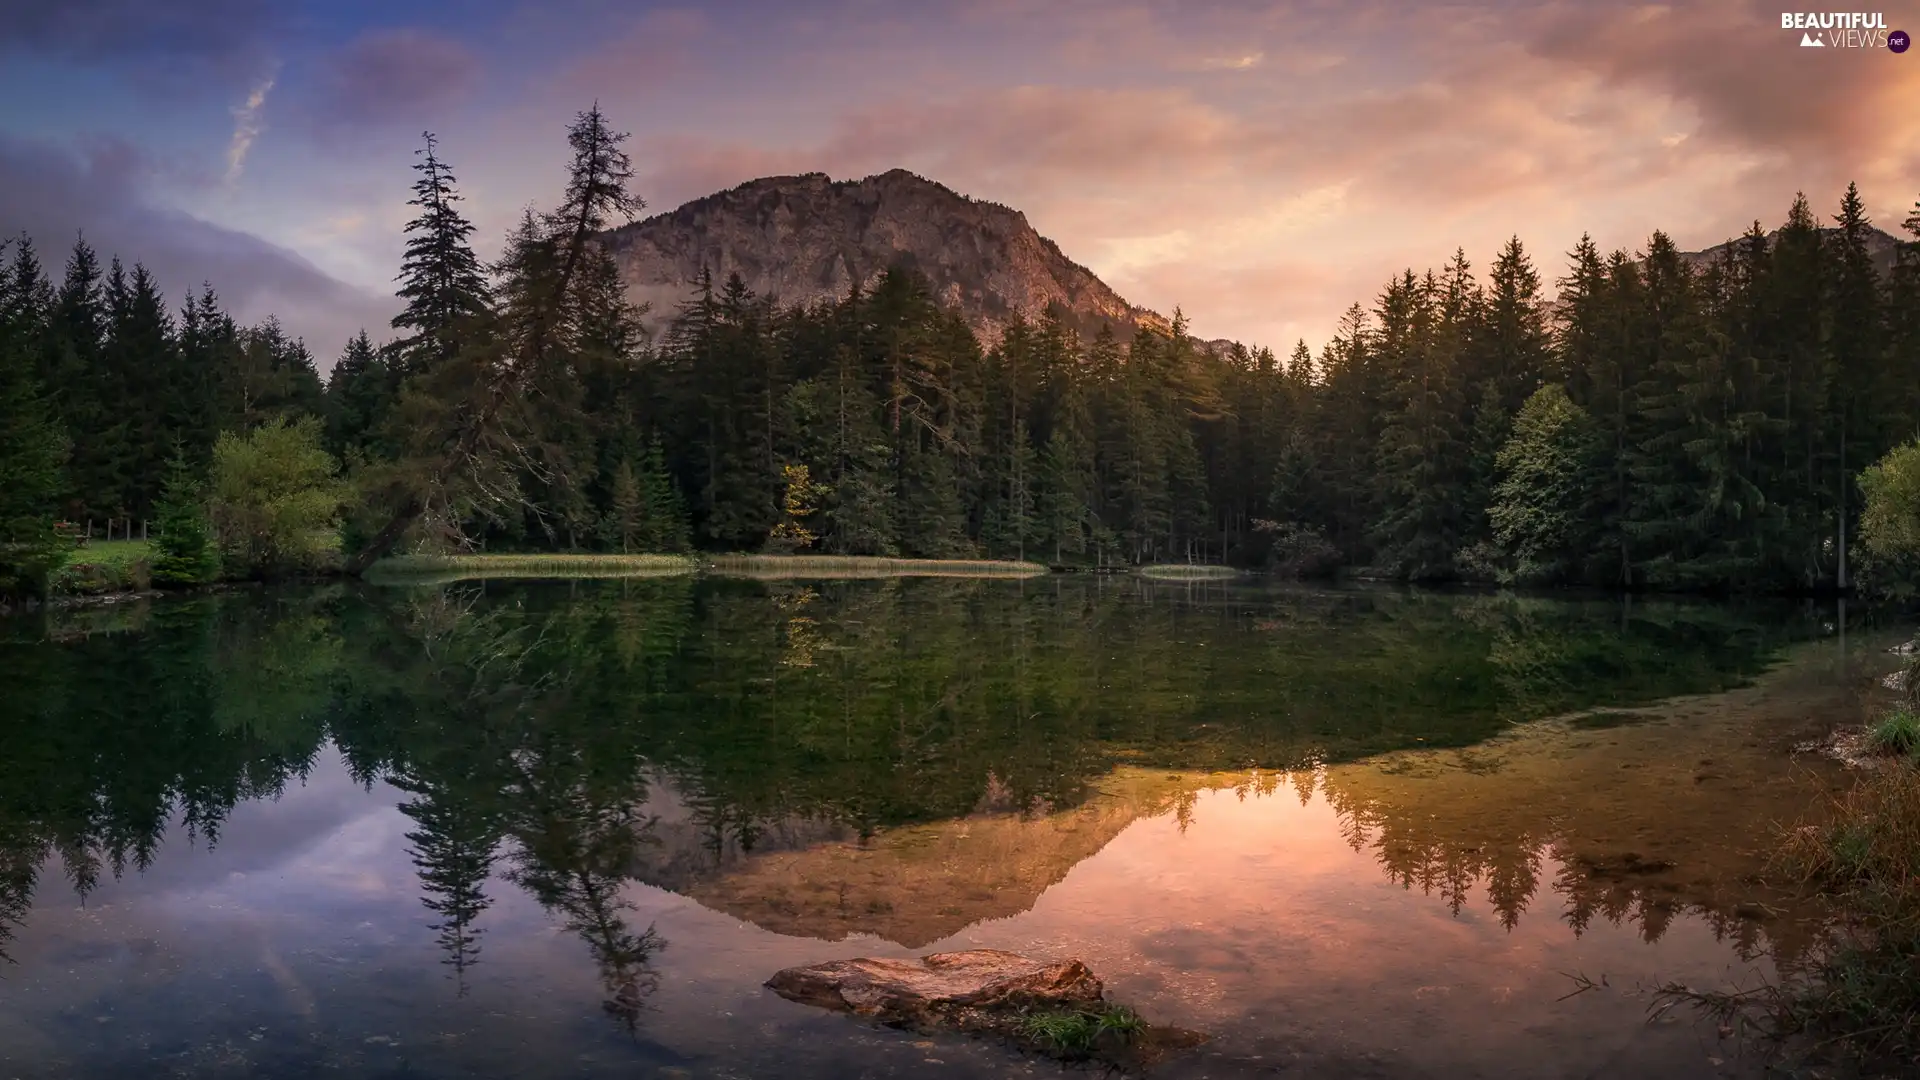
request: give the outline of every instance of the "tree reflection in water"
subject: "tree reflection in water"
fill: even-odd
[[[693,816],[698,857],[716,865],[784,836],[803,844],[827,827],[869,839],[899,826],[956,821],[991,803],[1062,814],[1087,805],[1116,766],[1208,773],[1259,767],[1262,783],[1313,793],[1313,767],[1412,748],[1469,747],[1539,716],[1735,687],[1765,669],[1785,644],[1820,634],[1820,612],[1637,601],[1629,618],[1615,604],[1354,591],[1268,592],[1130,583],[826,582],[806,586],[678,579],[555,586],[459,586],[404,594],[329,588],[207,597],[0,624],[0,956],[27,916],[40,869],[56,855],[82,898],[103,873],[146,868],[171,826],[213,843],[237,802],[275,797],[333,743],[360,784],[396,787],[431,929],[462,993],[476,973],[493,881],[523,888],[584,943],[603,984],[608,1013],[632,1030],[656,986],[660,934],[634,926],[623,890],[662,842],[649,807],[659,777]],[[1323,790],[1355,847],[1374,851],[1384,873],[1460,909],[1478,882],[1508,927],[1526,912],[1563,837],[1549,821],[1435,833],[1418,805],[1333,786]],[[1652,941],[1687,903],[1642,870],[1566,854],[1552,883],[1571,927],[1632,919]],[[1737,889],[1701,909],[1749,948],[1765,945],[1763,923],[1733,917]],[[1193,790],[1172,793],[1165,808],[1187,823],[1195,807]]]

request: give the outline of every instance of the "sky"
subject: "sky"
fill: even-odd
[[[1848,180],[1857,181],[1875,222],[1893,232],[1920,195],[1920,50],[1800,46],[1801,32],[1781,28],[1780,6],[1728,0],[1661,6],[1590,0],[1565,4],[1257,3],[1246,0],[717,0],[684,6],[595,0],[0,0],[0,232],[30,231],[50,263],[61,262],[74,237],[152,268],[172,298],[205,280],[246,320],[274,313],[327,364],[362,325],[379,337],[397,305],[391,295],[420,133],[432,129],[458,178],[487,257],[524,209],[554,204],[564,181],[566,123],[595,100],[631,141],[638,192],[653,213],[759,176],[819,171],[848,180],[903,166],[967,195],[1010,205],[1133,302],[1165,312],[1183,307],[1197,335],[1288,348],[1297,337],[1318,348],[1348,304],[1370,301],[1394,272],[1440,266],[1459,247],[1482,272],[1503,241],[1518,235],[1550,284],[1583,232],[1607,249],[1636,249],[1658,228],[1689,249],[1711,246],[1757,221],[1777,226],[1797,190],[1830,216]],[[1883,14],[1886,27],[1920,32],[1919,1]]]

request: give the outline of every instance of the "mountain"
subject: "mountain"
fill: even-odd
[[[1877,228],[1869,227],[1867,235],[1867,249],[1874,266],[1880,273],[1885,274],[1892,269],[1901,240],[1896,237]],[[1681,258],[1696,269],[1703,269],[1740,244],[1740,238],[1735,238],[1701,251],[1681,253]],[[1769,245],[1777,244],[1781,230],[1776,229],[1766,235]],[[1832,228],[1822,229],[1823,234],[1830,235],[1838,231]]]
[[[705,267],[718,283],[734,272],[757,294],[791,304],[844,298],[856,282],[866,286],[896,262],[924,273],[940,302],[957,309],[986,343],[995,343],[1015,312],[1035,319],[1054,308],[1080,334],[1090,338],[1105,322],[1123,340],[1141,325],[1166,328],[1168,319],[1130,303],[1034,229],[1022,213],[998,204],[972,199],[903,169],[852,181],[835,181],[820,173],[757,179],[605,234],[633,301],[651,303],[656,315],[670,313],[690,296],[691,284]]]

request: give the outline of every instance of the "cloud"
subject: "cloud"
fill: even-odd
[[[112,69],[143,84],[176,92],[204,92],[210,79],[223,91],[229,86],[255,77],[268,59],[270,38],[282,23],[279,11],[264,0],[0,0],[0,51]]]
[[[575,101],[649,91],[689,71],[695,65],[694,49],[707,40],[711,25],[709,17],[698,8],[655,8],[607,29],[598,45],[564,67],[553,81],[551,93],[562,100]]]
[[[227,165],[225,178],[228,185],[237,182],[243,170],[246,157],[253,143],[263,130],[262,114],[267,96],[274,86],[274,79],[269,77],[254,87],[243,104],[233,110],[235,123],[226,154]]]
[[[237,319],[252,322],[276,313],[290,332],[306,338],[324,365],[354,329],[384,327],[395,306],[390,298],[370,294],[332,278],[299,255],[247,233],[229,229],[153,204],[146,192],[166,174],[165,166],[124,143],[98,142],[80,150],[0,136],[0,235],[29,231],[56,274],[67,248],[80,233],[104,256],[116,253],[128,262],[143,261],[176,304],[188,290],[210,281]]]
[[[1378,55],[1341,62],[1341,82],[1315,80],[1313,94],[1274,93],[1299,73],[1250,63],[1229,83],[1184,83],[1172,75],[1121,83],[984,87],[853,107],[807,138],[771,145],[763,139],[677,133],[643,141],[636,158],[657,164],[644,189],[667,205],[763,175],[820,171],[848,179],[903,166],[970,194],[1023,209],[1038,228],[1134,301],[1164,310],[1183,303],[1201,332],[1269,342],[1301,334],[1319,341],[1348,302],[1366,301],[1401,268],[1438,266],[1461,244],[1483,266],[1506,236],[1519,232],[1548,280],[1559,276],[1561,255],[1586,230],[1605,246],[1634,247],[1657,227],[1701,248],[1735,233],[1754,217],[1777,218],[1797,185],[1836,195],[1849,169],[1879,182],[1868,193],[1895,194],[1889,166],[1914,139],[1879,89],[1862,98],[1878,119],[1830,121],[1823,132],[1804,135],[1765,123],[1734,100],[1762,78],[1729,64],[1725,84],[1690,73],[1687,49],[1660,45],[1665,60],[1651,64],[1634,43],[1690,33],[1707,23],[1664,24],[1669,14],[1623,14],[1615,25],[1567,8],[1508,19],[1491,10],[1408,13],[1406,64],[1387,67]],[[1802,152],[1826,155],[1817,167],[1792,164]],[[1705,34],[1694,45],[1720,50],[1726,39]],[[1320,274],[1302,274],[1303,256],[1321,260]],[[1850,58],[1865,71],[1883,56]]]
[[[1200,66],[1206,70],[1245,71],[1258,67],[1266,61],[1265,52],[1256,51],[1235,56],[1210,57],[1203,60]]]
[[[417,29],[394,29],[366,33],[318,62],[311,99],[305,104],[304,117],[328,133],[359,135],[371,127],[402,127],[411,132],[444,125],[448,112],[464,102],[479,83],[481,61],[462,43]]]

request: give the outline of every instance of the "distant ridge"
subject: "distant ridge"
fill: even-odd
[[[1892,269],[1902,240],[1876,227],[1869,227],[1866,240],[1868,254],[1877,271],[1885,275]],[[1702,269],[1721,258],[1725,253],[1742,243],[1742,237],[1736,237],[1704,250],[1682,253],[1680,258],[1696,269]],[[1769,247],[1778,243],[1781,231],[1777,228],[1766,234]],[[1821,229],[1823,236],[1831,236],[1839,230],[1830,227]]]

